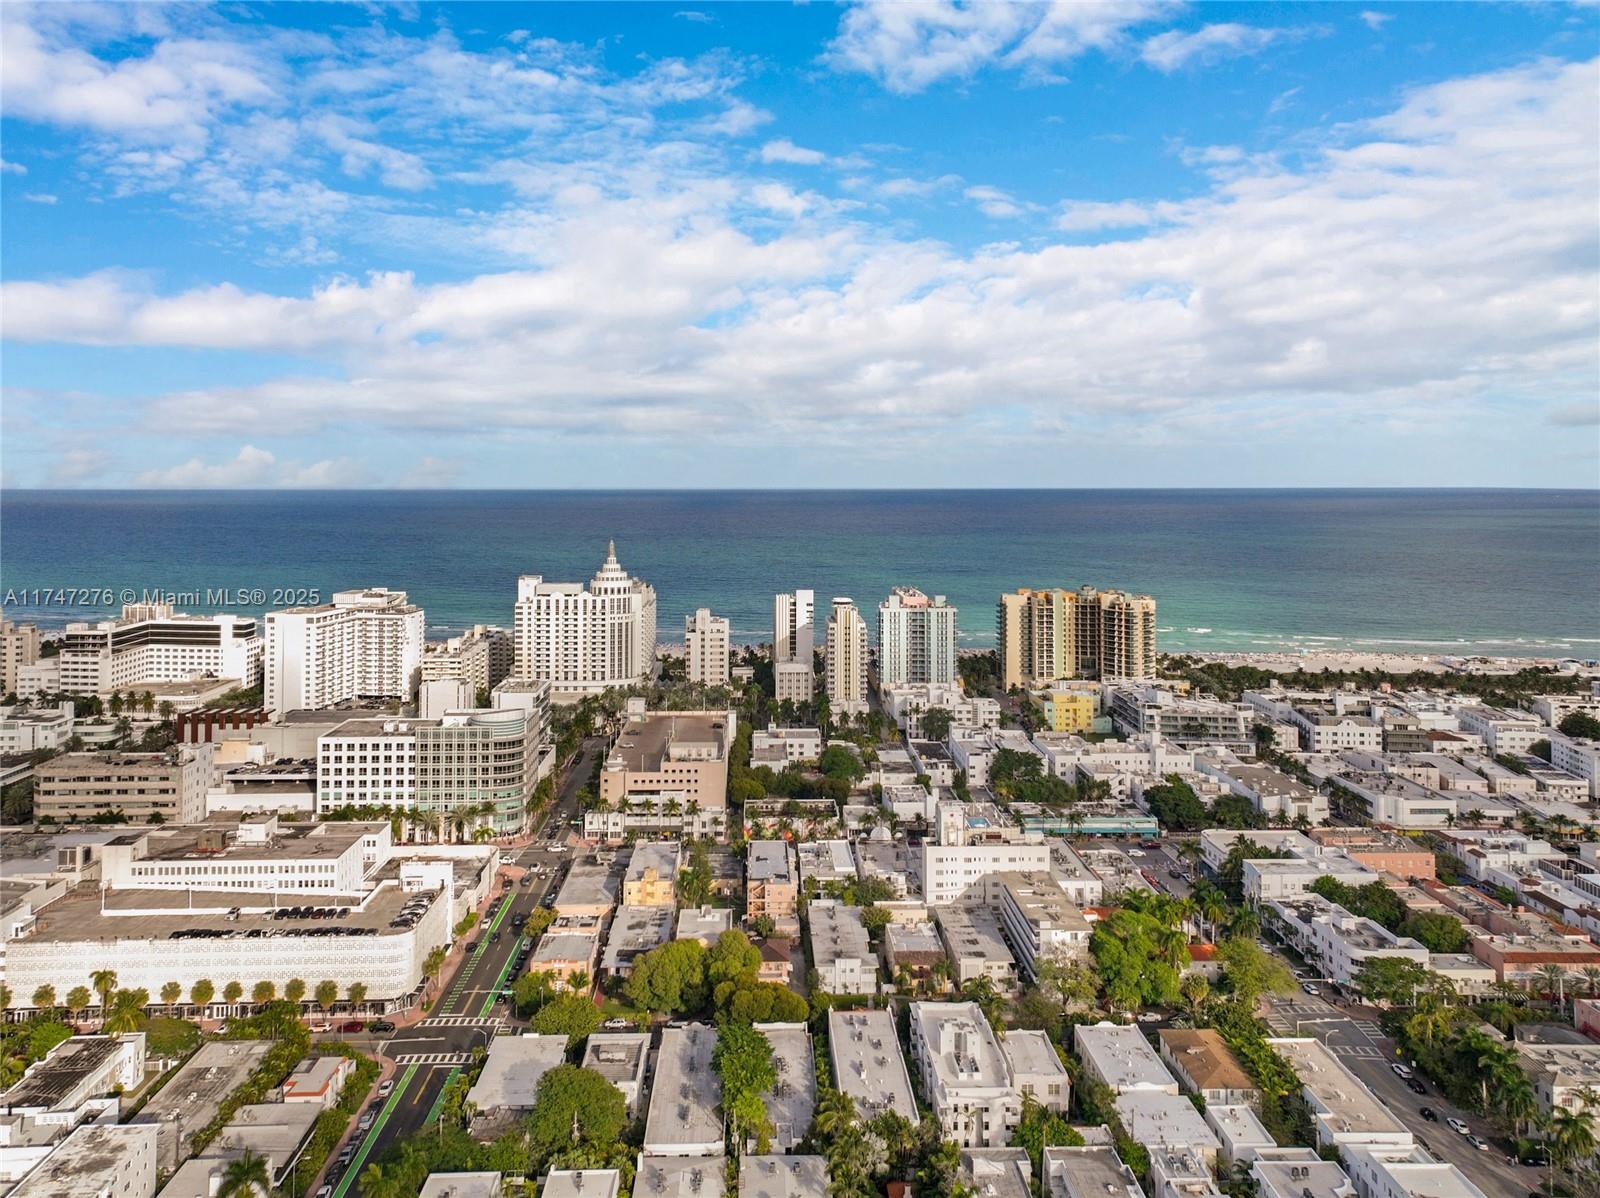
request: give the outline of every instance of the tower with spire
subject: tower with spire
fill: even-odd
[[[656,595],[651,585],[629,574],[618,560],[614,538],[608,541],[605,560],[588,584],[548,582],[539,574],[519,577],[514,619],[515,672],[518,676],[550,681],[553,695],[575,696],[639,684],[651,674],[656,656]]]

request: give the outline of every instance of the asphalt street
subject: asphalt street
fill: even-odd
[[[359,1194],[359,1174],[368,1162],[380,1160],[395,1143],[437,1130],[445,1087],[470,1063],[473,1050],[487,1046],[499,1029],[516,1024],[499,995],[516,980],[519,950],[532,944],[513,928],[517,917],[531,914],[551,891],[570,852],[566,851],[567,836],[577,812],[577,794],[589,776],[598,742],[587,744],[567,773],[559,793],[534,842],[515,853],[514,866],[504,868],[485,918],[465,939],[475,945],[439,983],[436,1002],[425,1018],[396,1032],[373,1047],[394,1064],[392,1091],[368,1106],[375,1116],[371,1129],[356,1137],[359,1147],[347,1168],[331,1166],[323,1181],[332,1185],[333,1198]],[[530,884],[502,887],[513,874],[525,874]]]

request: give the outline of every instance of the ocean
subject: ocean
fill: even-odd
[[[854,598],[867,617],[893,584],[914,585],[957,604],[963,645],[992,645],[997,595],[1020,586],[1095,585],[1156,595],[1163,650],[1361,650],[1600,657],[1600,491],[1404,490],[516,491],[8,491],[0,492],[0,580],[8,617],[52,627],[114,613],[124,593],[187,593],[184,610],[263,611],[271,602],[206,603],[207,592],[331,591],[369,585],[402,589],[425,608],[430,638],[478,623],[510,624],[518,574],[570,581],[590,578],[614,537],[622,565],[657,588],[660,639],[677,640],[685,614],[703,605],[730,619],[737,642],[769,639],[772,593],[802,587]]]

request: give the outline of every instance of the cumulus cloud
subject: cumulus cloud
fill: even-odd
[[[1393,18],[1393,14],[1374,10],[1364,10],[1359,13],[1359,19],[1375,32],[1379,30]]]
[[[291,488],[311,489],[347,487],[365,481],[364,472],[358,464],[344,459],[329,459],[306,464],[292,461],[281,462],[269,451],[246,443],[231,461],[211,464],[197,457],[171,467],[148,470],[137,476],[136,485],[141,487],[171,489]]]
[[[860,4],[846,10],[824,60],[836,70],[870,75],[891,92],[911,95],[945,79],[963,79],[990,65],[1019,70],[1038,81],[1055,81],[1059,67],[1089,51],[1116,49],[1127,44],[1128,30],[1176,10],[1177,5],[1159,0],[1055,0],[1008,3],[959,3],[954,0],[909,0],[905,2]]]
[[[819,165],[827,162],[828,156],[820,151],[799,146],[787,138],[780,138],[766,143],[760,149],[760,160],[765,163],[779,163],[799,165]]]
[[[27,175],[27,168],[22,164],[8,160],[0,159],[0,173],[23,175]]]
[[[1230,23],[1208,24],[1195,31],[1170,30],[1147,39],[1141,48],[1141,56],[1147,64],[1162,72],[1171,72],[1192,64],[1205,65],[1225,58],[1254,54],[1288,35],[1289,31]]]
[[[1009,218],[1021,216],[1032,209],[1032,205],[1017,199],[1001,189],[987,185],[977,185],[964,189],[964,196],[975,204],[985,215],[995,218]]]
[[[47,206],[52,206],[58,203],[58,196],[48,193],[25,193],[24,198],[26,201]]]

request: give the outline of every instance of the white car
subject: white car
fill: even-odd
[[[1125,851],[1128,857],[1143,857],[1144,853],[1143,850],[1135,848],[1130,848]]]
[[[1410,1080],[1413,1075],[1412,1070],[1404,1064],[1398,1063],[1391,1063],[1391,1069],[1395,1074],[1405,1080]]]
[[[1453,1116],[1447,1117],[1446,1122],[1451,1129],[1460,1135],[1467,1136],[1471,1134],[1469,1127],[1461,1120]]]
[[[1302,983],[1301,987],[1304,993],[1313,996],[1320,995],[1320,988],[1312,982],[1307,981]]]

